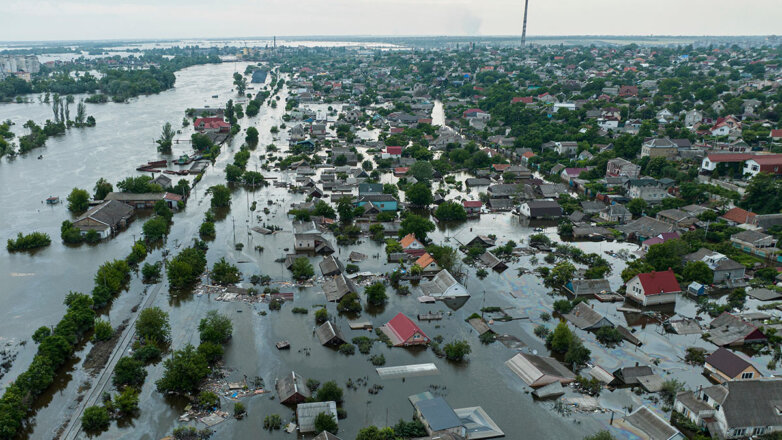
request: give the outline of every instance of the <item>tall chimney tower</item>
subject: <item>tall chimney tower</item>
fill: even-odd
[[[523,28],[521,40],[521,47],[523,48],[525,47],[527,20],[528,4],[529,0],[525,0],[524,18],[523,21]]]

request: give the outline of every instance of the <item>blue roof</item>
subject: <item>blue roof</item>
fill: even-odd
[[[436,398],[419,401],[417,404],[418,409],[432,431],[437,431],[454,428],[462,425],[462,422],[447,402],[441,397],[434,397]]]

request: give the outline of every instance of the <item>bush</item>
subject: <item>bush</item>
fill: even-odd
[[[314,274],[314,270],[308,259],[305,257],[299,257],[294,260],[291,269],[294,279],[299,280],[305,280],[311,278]]]
[[[438,220],[443,221],[459,221],[467,219],[467,214],[465,210],[461,204],[454,202],[448,202],[441,203],[435,211],[434,215]]]
[[[136,333],[142,341],[147,342],[163,343],[169,340],[170,334],[170,325],[168,321],[168,314],[156,306],[142,310],[136,322]]]
[[[109,322],[104,320],[99,319],[95,321],[94,334],[93,338],[97,341],[103,341],[111,339],[114,333],[114,330]]]
[[[281,429],[282,421],[281,417],[277,414],[273,414],[265,417],[263,424],[264,429],[271,431],[272,430],[277,430]]]
[[[687,347],[685,357],[685,362],[692,365],[699,366],[704,365],[706,358],[706,350],[702,348],[696,347]]]
[[[308,310],[307,308],[299,307],[295,307],[292,309],[292,313],[297,314],[308,314]]]
[[[337,306],[337,310],[341,313],[361,313],[362,308],[358,294],[354,292],[350,292],[341,298]]]
[[[201,225],[199,229],[199,236],[203,239],[207,240],[208,239],[214,239],[216,236],[215,223],[208,221],[204,221]]]
[[[335,434],[338,429],[337,421],[335,420],[333,415],[322,412],[316,416],[314,421],[314,425],[316,432],[320,432],[325,431]]]
[[[489,331],[480,335],[479,338],[480,342],[484,344],[488,344],[492,343],[496,341],[496,336],[493,332]]]
[[[387,299],[386,290],[384,284],[377,282],[365,288],[365,293],[367,297],[367,303],[374,305],[381,305],[385,303]]]
[[[16,240],[11,239],[7,240],[7,250],[11,252],[26,250],[49,246],[51,244],[51,240],[48,234],[38,232],[34,232],[26,235],[19,233]]]
[[[240,419],[246,415],[246,409],[243,403],[237,401],[234,405],[233,412],[233,416],[238,419]]]
[[[161,269],[163,265],[158,262],[154,264],[146,263],[142,266],[141,272],[144,282],[149,282],[158,280],[161,274]]]
[[[353,344],[347,343],[345,344],[340,345],[339,350],[340,353],[346,355],[351,355],[355,354],[355,347]]]
[[[160,359],[162,353],[160,349],[156,346],[152,344],[147,344],[141,346],[133,352],[133,359],[140,361],[145,364],[155,361]]]
[[[77,228],[70,222],[70,221],[66,220],[61,223],[61,238],[63,242],[70,244],[74,244],[81,243],[84,239],[81,234],[81,231]]]
[[[335,381],[328,381],[321,386],[317,391],[316,400],[321,402],[332,401],[339,403],[341,403],[343,399],[343,390],[339,387]]]
[[[307,388],[312,392],[314,392],[319,388],[321,384],[318,380],[309,378],[311,379],[307,379],[306,384]]]
[[[377,354],[379,355],[374,355],[370,357],[370,362],[375,366],[380,366],[385,365],[386,361],[384,355],[382,354]]]
[[[144,383],[147,373],[142,362],[130,357],[122,357],[116,364],[112,381],[115,387],[120,388],[125,386],[138,387]]]
[[[359,353],[365,354],[369,354],[372,347],[375,341],[374,339],[364,336],[359,336],[353,338],[351,342],[359,347]]]
[[[215,185],[210,188],[209,191],[212,194],[211,205],[212,208],[229,207],[231,202],[231,197],[230,190],[224,185]]]
[[[119,413],[121,417],[125,417],[133,415],[138,411],[139,393],[135,388],[127,387],[118,395],[114,397],[113,406]]]
[[[209,342],[217,344],[221,344],[227,341],[232,335],[232,321],[228,316],[220,314],[217,311],[213,310],[208,312],[206,317],[201,320],[198,327],[201,342]]]
[[[329,316],[328,312],[326,308],[319,308],[315,313],[315,319],[316,323],[321,324],[325,323],[329,318]]]
[[[219,408],[220,404],[219,396],[215,393],[210,391],[203,391],[199,393],[197,403],[198,407],[205,410],[211,410],[214,408]]]
[[[471,347],[467,341],[462,340],[460,341],[456,341],[446,344],[444,348],[445,355],[448,360],[455,361],[462,361],[471,351]]]
[[[598,329],[595,334],[598,341],[603,344],[609,347],[612,347],[622,342],[623,337],[619,331],[615,327],[606,326]]]
[[[145,259],[147,255],[147,249],[143,241],[138,240],[134,243],[131,249],[130,254],[126,258],[126,262],[130,265],[135,267],[139,263]]]
[[[348,274],[352,274],[358,272],[360,269],[358,265],[352,264],[347,264],[345,269]]]
[[[685,389],[683,383],[675,379],[670,379],[663,382],[662,388],[660,392],[661,397],[664,403],[669,406],[673,405],[675,398],[677,394]]]
[[[218,285],[222,285],[235,284],[241,280],[241,274],[236,266],[232,265],[226,261],[224,257],[223,257],[213,265],[212,270],[209,275],[212,281],[213,282]]]
[[[107,408],[100,406],[89,406],[84,411],[81,420],[83,430],[88,433],[96,433],[104,430],[108,428],[110,423],[110,418]]]

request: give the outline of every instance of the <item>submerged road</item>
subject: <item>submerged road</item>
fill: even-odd
[[[100,400],[110,381],[112,374],[117,363],[127,351],[134,339],[135,331],[135,323],[143,310],[153,304],[162,287],[166,283],[160,282],[155,287],[151,293],[147,295],[137,311],[132,316],[121,337],[110,356],[108,361],[89,390],[72,415],[65,430],[59,438],[66,440],[75,440],[81,431],[81,416],[86,407],[101,403]]]

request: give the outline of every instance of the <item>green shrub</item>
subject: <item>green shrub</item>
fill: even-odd
[[[107,408],[100,406],[90,406],[85,409],[81,418],[82,428],[85,432],[92,433],[96,433],[109,428],[110,418]]]
[[[7,240],[7,250],[10,252],[29,250],[48,246],[51,244],[51,240],[48,234],[37,232],[33,232],[26,235],[19,233],[16,239],[11,239]]]
[[[93,336],[96,341],[105,341],[111,339],[114,333],[114,330],[109,322],[104,320],[99,319],[95,321],[94,332],[94,336]]]

